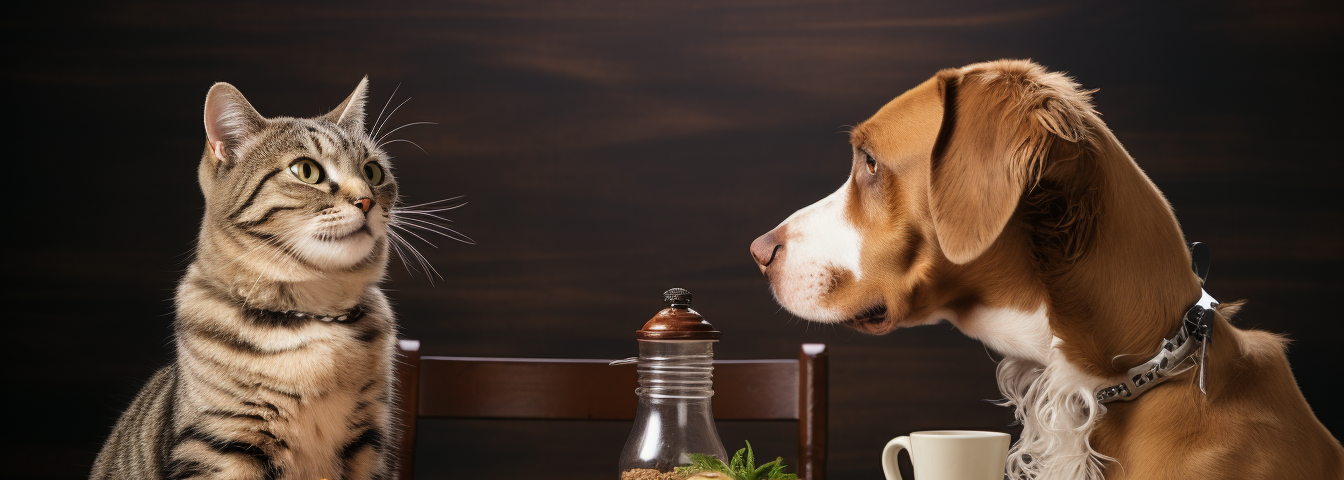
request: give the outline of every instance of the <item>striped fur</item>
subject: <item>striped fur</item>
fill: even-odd
[[[379,288],[388,258],[388,225],[398,189],[386,155],[364,129],[365,78],[348,99],[328,115],[307,119],[261,117],[232,85],[216,84],[206,99],[207,146],[197,174],[207,203],[194,260],[176,290],[175,362],[156,373],[121,417],[94,464],[91,479],[391,479],[393,463],[389,450],[397,434],[392,425],[393,360],[396,325],[388,302]],[[358,305],[367,312],[356,321],[345,323],[298,319],[268,312],[294,311],[336,316]],[[307,184],[289,168],[306,157],[324,169],[323,181]],[[384,175],[379,183],[365,175],[366,162],[377,162]]]

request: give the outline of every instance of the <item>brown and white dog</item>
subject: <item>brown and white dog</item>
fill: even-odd
[[[1284,339],[1268,332],[1239,329],[1228,323],[1236,304],[1218,307],[1207,355],[1207,395],[1200,393],[1194,368],[1128,402],[1098,403],[1095,393],[1156,353],[1160,341],[1175,334],[1187,309],[1201,298],[1201,286],[1172,208],[1094,111],[1088,94],[1069,78],[1027,61],[1004,60],[945,70],[890,102],[852,131],[853,159],[849,178],[835,193],[801,210],[752,243],[751,251],[779,303],[802,319],[847,324],[865,333],[882,334],[898,328],[946,321],[1005,356],[998,369],[999,385],[1024,428],[1006,463],[1011,478],[1108,479],[1344,478],[1344,448],[1315,417],[1298,389],[1284,353]]]

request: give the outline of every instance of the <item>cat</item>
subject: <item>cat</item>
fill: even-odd
[[[194,258],[175,291],[175,361],[155,374],[118,421],[92,467],[91,479],[176,479],[195,478],[336,480],[392,478],[395,461],[391,450],[397,437],[393,412],[396,323],[387,299],[379,288],[387,267],[398,188],[388,156],[364,127],[367,80],[366,76],[344,102],[328,114],[314,118],[262,117],[233,85],[216,83],[205,101],[206,146],[197,171],[206,206]]]

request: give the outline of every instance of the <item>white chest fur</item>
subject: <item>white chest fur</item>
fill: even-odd
[[[1102,462],[1110,459],[1090,448],[1089,436],[1105,409],[1092,394],[1105,380],[1084,373],[1069,363],[1058,347],[1063,342],[1051,332],[1046,306],[1042,304],[1034,311],[1000,308],[978,307],[959,317],[951,312],[939,312],[927,319],[929,324],[945,318],[967,335],[978,340],[1005,357],[1000,363],[997,372],[999,387],[1009,405],[1016,408],[1015,416],[1023,427],[1021,438],[1010,451],[1008,466],[1010,478],[1087,480],[1100,479]],[[1023,462],[1024,456],[1032,458],[1030,462]]]
[[[1042,363],[1009,357],[1000,362],[997,374],[999,386],[1006,399],[1006,405],[1016,407],[1015,416],[1023,428],[1022,436],[1010,451],[1008,461],[1008,477],[1044,480],[1067,479],[1102,480],[1102,463],[1112,459],[1097,452],[1090,446],[1090,436],[1106,408],[1096,400],[1094,393],[1106,381],[1084,373],[1068,361],[1058,347],[1063,341],[1053,336],[1046,361]]]
[[[1051,347],[1052,336],[1048,319],[1046,306],[1042,304],[1034,311],[1025,311],[1011,308],[993,307],[976,307],[961,317],[947,311],[930,320],[946,319],[965,334],[980,341],[993,350],[1006,357],[1031,361],[1046,364]]]

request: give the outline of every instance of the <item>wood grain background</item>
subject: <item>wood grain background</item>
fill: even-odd
[[[421,246],[445,279],[433,283],[394,264],[387,285],[407,336],[421,340],[428,355],[620,358],[635,353],[634,330],[660,308],[659,293],[674,285],[694,291],[697,308],[724,332],[719,358],[792,358],[802,342],[825,342],[832,349],[831,478],[881,478],[877,456],[886,439],[919,429],[974,428],[1013,431],[1010,412],[983,400],[997,398],[993,361],[982,346],[942,324],[873,337],[797,321],[773,303],[746,250],[751,239],[839,185],[849,168],[844,130],[941,68],[1003,57],[1029,57],[1097,89],[1096,102],[1106,121],[1174,205],[1188,238],[1212,244],[1214,259],[1209,289],[1219,300],[1249,299],[1238,324],[1288,334],[1294,341],[1288,353],[1302,389],[1332,432],[1344,431],[1337,392],[1344,235],[1340,190],[1341,91],[1332,64],[1343,58],[1339,2],[1066,2],[741,0],[598,2],[217,2],[42,3],[0,19],[7,53],[0,79],[6,99],[5,162],[13,205],[6,211],[6,392],[25,406],[8,412],[3,465],[14,478],[83,478],[106,433],[144,381],[170,358],[171,289],[190,258],[202,204],[194,173],[203,142],[201,103],[212,81],[230,81],[265,115],[309,116],[332,108],[368,73],[378,106],[400,85],[395,101],[412,97],[391,122],[434,121],[396,133],[423,146],[393,145],[397,173],[409,203],[466,194],[471,205],[452,213],[457,226],[480,244]],[[424,478],[614,478],[616,458],[630,426],[623,423],[434,421],[422,425],[420,464]],[[731,450],[749,438],[763,455],[789,454],[796,437],[791,425],[724,423],[720,432]]]

